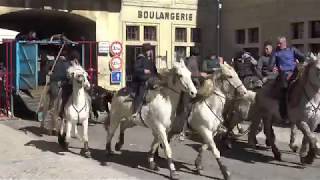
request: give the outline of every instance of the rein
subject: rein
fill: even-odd
[[[80,114],[85,108],[86,110],[87,104],[87,100],[85,100],[85,105],[79,110],[78,111],[74,105],[73,98],[72,100],[72,104],[71,104],[73,108],[77,113],[78,117],[78,125],[80,121]]]
[[[311,102],[312,98],[310,98],[306,91],[306,87],[304,87],[304,92],[306,99],[311,105],[313,108],[313,110],[312,110],[315,115],[320,109],[320,101],[319,104],[316,106]],[[316,89],[312,83],[311,83],[309,79],[308,83],[310,84],[311,88],[311,90],[316,91]]]

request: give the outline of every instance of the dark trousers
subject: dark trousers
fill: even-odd
[[[138,84],[137,82],[135,89],[136,87],[135,92],[136,92],[133,104],[133,113],[137,113],[141,108],[143,104],[144,99],[146,91],[147,91],[147,87],[145,82],[139,82]]]
[[[293,76],[294,72],[289,71],[287,72],[281,72],[279,76],[281,91],[280,90],[281,94],[279,101],[279,108],[280,114],[283,119],[287,119],[288,117],[287,107],[288,95],[288,91],[290,80],[292,79],[291,77]]]
[[[62,85],[62,99],[61,110],[59,116],[61,117],[63,116],[64,108],[72,93],[72,85],[66,82],[65,81]]]

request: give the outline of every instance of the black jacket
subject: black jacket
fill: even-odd
[[[137,82],[146,82],[148,79],[157,75],[157,70],[155,65],[153,61],[149,60],[143,55],[142,54],[137,57],[137,58],[134,65],[134,81]],[[151,71],[151,73],[149,74],[145,74],[144,71],[146,69]]]

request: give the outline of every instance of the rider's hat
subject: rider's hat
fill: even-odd
[[[142,46],[143,51],[145,52],[153,49],[152,48],[152,47],[150,43],[144,43]]]

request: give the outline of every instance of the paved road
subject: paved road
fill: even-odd
[[[147,169],[146,153],[149,149],[152,138],[149,130],[141,127],[136,127],[127,131],[125,136],[126,140],[122,153],[119,153],[112,157],[108,166],[103,166],[105,161],[104,152],[105,140],[106,134],[104,128],[100,124],[89,127],[89,143],[92,153],[92,159],[86,159],[78,155],[82,146],[77,140],[72,140],[71,147],[71,153],[65,153],[56,143],[56,137],[50,137],[41,133],[37,122],[20,120],[1,122],[0,127],[0,157],[1,161],[0,166],[0,178],[56,178],[63,179],[67,178],[80,179],[103,179],[107,178],[114,179],[167,179],[169,173],[166,167],[166,161],[159,160],[161,169],[158,173]],[[231,171],[233,180],[265,180],[269,179],[278,180],[320,180],[320,161],[318,158],[313,165],[308,167],[304,167],[299,164],[299,158],[297,154],[290,152],[286,142],[288,142],[288,129],[278,128],[276,130],[279,146],[282,151],[283,157],[283,162],[273,161],[271,150],[263,149],[254,151],[248,148],[245,142],[240,140],[235,145],[233,150],[222,150],[223,159],[225,163]],[[197,155],[194,149],[199,147],[198,144],[187,140],[181,144],[177,140],[171,143],[173,150],[176,167],[180,174],[181,179],[195,179],[199,180],[216,179],[222,179],[217,163],[209,152],[205,153],[204,160],[204,164],[205,170],[202,176],[195,175],[194,170],[194,161]],[[262,134],[259,142],[264,142]],[[19,131],[8,129],[7,126]],[[4,128],[7,130],[2,132]]]

